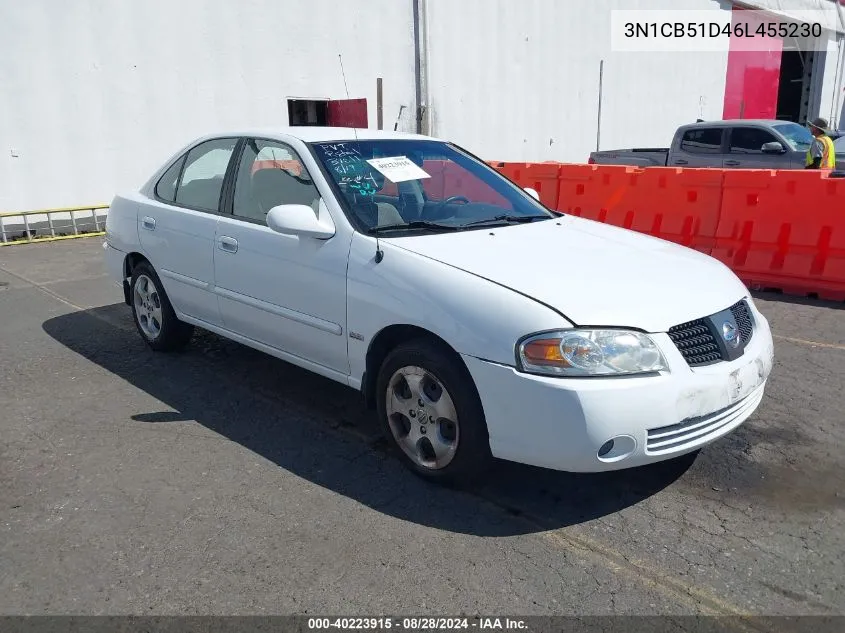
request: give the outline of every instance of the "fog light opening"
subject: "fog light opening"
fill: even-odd
[[[600,461],[607,463],[617,462],[625,459],[632,455],[635,451],[637,446],[637,442],[632,436],[622,435],[610,439],[601,446],[597,452],[597,456]]]

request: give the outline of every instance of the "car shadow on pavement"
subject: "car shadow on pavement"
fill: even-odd
[[[115,425],[172,424],[175,432],[194,421],[263,457],[291,473],[390,516],[439,529],[482,536],[507,536],[565,527],[614,513],[648,498],[677,480],[694,463],[694,456],[627,471],[586,475],[552,471],[498,461],[483,484],[469,491],[456,491],[427,483],[406,470],[378,434],[374,413],[366,409],[359,394],[347,387],[218,336],[198,330],[187,350],[177,354],[152,353],[135,331],[128,308],[123,303],[59,316],[43,323],[44,332],[63,345],[163,403],[165,410],[136,411]]]

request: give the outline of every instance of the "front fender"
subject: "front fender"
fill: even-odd
[[[552,309],[528,297],[467,272],[392,245],[389,240],[380,240],[380,246],[385,256],[379,264],[375,260],[376,247],[374,238],[356,233],[351,243],[347,280],[348,345],[351,374],[354,380],[361,379],[365,373],[367,351],[372,340],[381,330],[392,325],[411,325],[430,331],[445,341],[459,353],[510,366],[515,364],[515,345],[518,339],[533,332],[570,327],[571,323]]]

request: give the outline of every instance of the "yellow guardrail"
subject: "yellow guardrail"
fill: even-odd
[[[109,205],[95,205],[12,212],[0,212],[0,246],[45,242],[104,235],[105,221],[97,212],[109,208]],[[46,219],[35,220],[35,216],[42,216]],[[84,212],[88,214],[79,215]]]

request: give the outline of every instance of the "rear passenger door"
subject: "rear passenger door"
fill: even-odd
[[[225,138],[206,141],[195,146],[171,165],[156,185],[153,197],[138,210],[138,229],[142,248],[161,279],[170,300],[177,312],[214,325],[220,325],[219,309],[214,291],[214,241],[219,212],[223,182],[238,139]]]
[[[696,127],[685,130],[682,134],[678,147],[673,148],[668,166],[723,168],[724,127]]]
[[[771,132],[763,128],[747,126],[733,128],[730,131],[729,144],[729,152],[723,163],[726,168],[755,169],[783,169],[790,168],[792,159],[790,153],[786,152],[782,154],[763,154],[762,147],[765,143],[780,142]]]

